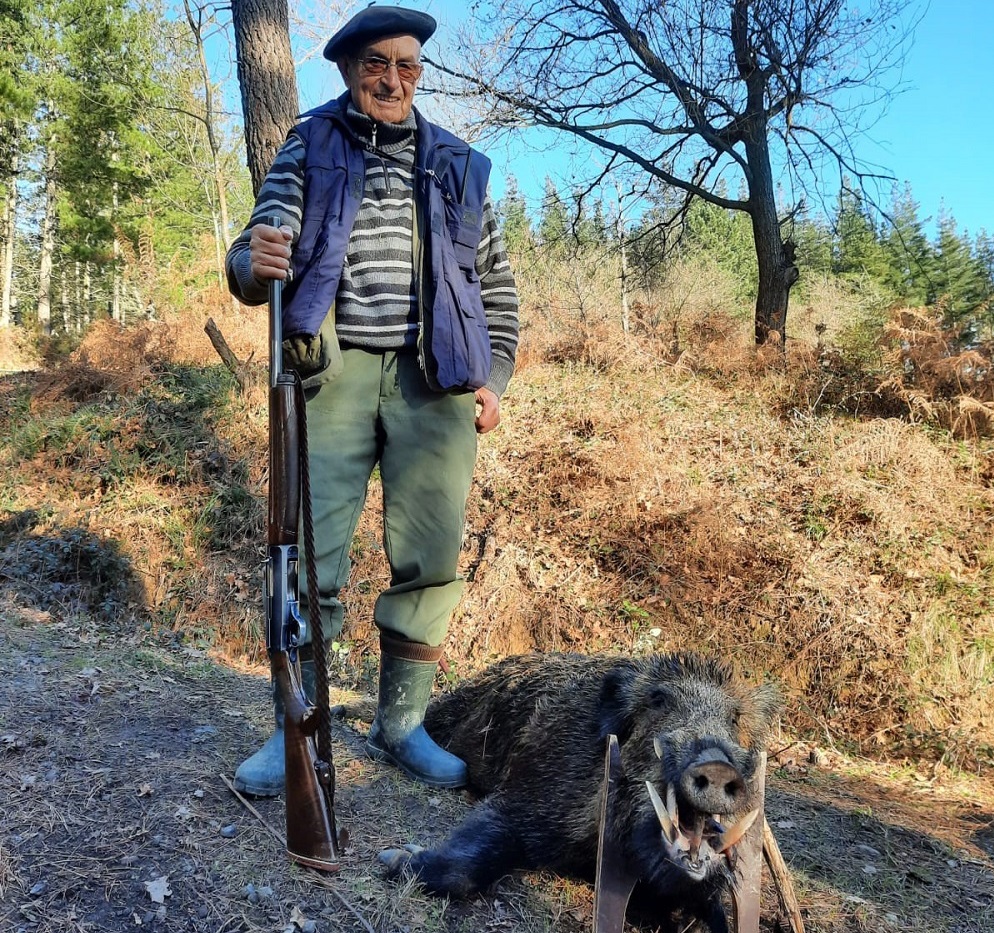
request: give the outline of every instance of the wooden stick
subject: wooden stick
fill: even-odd
[[[285,836],[273,827],[262,815],[235,787],[225,774],[221,773],[220,776],[231,792],[235,795],[245,808],[249,810],[270,834],[277,841],[285,848],[286,842]]]
[[[204,328],[213,346],[226,367],[234,376],[239,387],[239,392],[244,392],[246,384],[244,366],[229,347],[223,335],[211,317],[209,317]]]
[[[787,915],[792,933],[804,933],[804,926],[791,875],[768,823],[764,818],[763,825],[763,852],[782,908]]]

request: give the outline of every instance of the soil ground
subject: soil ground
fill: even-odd
[[[473,804],[466,794],[428,791],[364,757],[361,722],[336,723],[337,818],[347,836],[341,873],[328,880],[287,863],[279,837],[283,827],[283,799],[254,801],[251,809],[230,791],[224,779],[268,732],[265,671],[232,669],[188,648],[155,641],[152,636],[103,630],[88,617],[42,612],[7,601],[0,622],[0,791],[4,804],[0,843],[0,929],[14,933],[122,933],[140,928],[197,933],[231,933],[235,931],[515,933],[578,933],[592,929],[592,895],[589,885],[541,874],[517,875],[467,903],[448,903],[382,880],[376,853],[409,840],[430,845]],[[866,931],[994,932],[994,787],[979,778],[892,770],[784,739],[771,761],[766,814],[794,878],[806,928],[811,933]],[[768,881],[763,894],[763,930],[789,929]]]

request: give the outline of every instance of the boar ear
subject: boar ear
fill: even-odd
[[[632,730],[632,709],[631,694],[636,678],[636,673],[632,668],[618,667],[605,672],[600,695],[600,738],[604,739],[611,734],[617,735],[620,744],[624,744]]]
[[[772,726],[774,721],[783,709],[783,699],[779,689],[774,683],[766,683],[750,691],[748,703],[746,705],[743,727],[758,738],[764,738]]]

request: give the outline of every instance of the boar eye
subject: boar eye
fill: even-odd
[[[649,700],[652,707],[656,709],[661,709],[673,705],[674,698],[671,692],[667,688],[657,685],[652,688],[649,696]]]

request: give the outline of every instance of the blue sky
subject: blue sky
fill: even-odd
[[[921,207],[921,216],[936,219],[943,204],[960,226],[974,236],[983,228],[994,235],[994,0],[934,0],[916,31],[916,39],[904,66],[904,78],[910,88],[893,102],[888,112],[871,131],[878,144],[867,146],[867,157],[886,165],[901,182],[908,180]]]
[[[906,59],[902,77],[906,90],[897,96],[857,149],[862,158],[894,175],[900,185],[909,181],[929,236],[935,235],[935,223],[943,206],[954,217],[960,230],[975,236],[982,228],[994,235],[994,0],[932,0],[915,32],[915,40]],[[548,138],[533,137],[529,142],[516,137],[486,148],[494,163],[494,196],[503,194],[502,178],[514,174],[529,201],[537,203],[546,174],[568,187],[570,153],[577,154],[577,147],[565,137],[558,137],[550,150]],[[301,103],[304,108],[341,92],[342,86],[333,66],[320,59],[299,72]],[[440,23],[440,37],[466,15],[467,4],[458,0],[430,0],[417,6],[434,14]],[[601,157],[588,149],[579,149],[580,158]],[[345,13],[352,13],[367,4],[364,0]],[[415,6],[406,0],[398,0],[403,5]],[[499,10],[498,2],[488,6]]]

